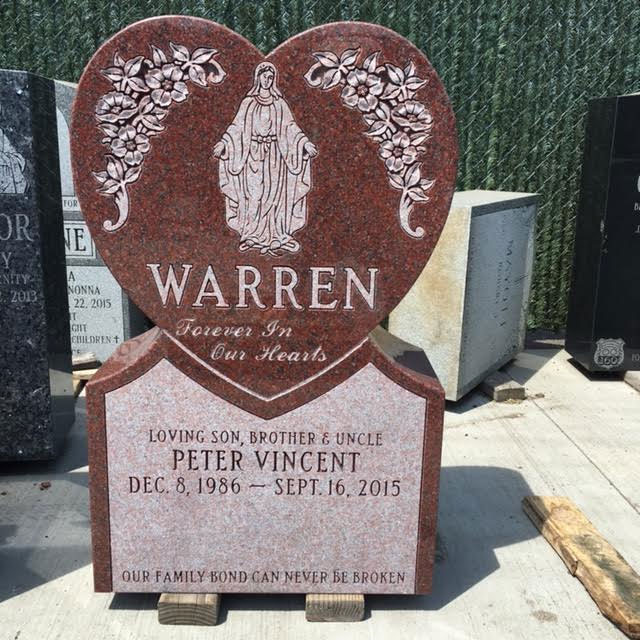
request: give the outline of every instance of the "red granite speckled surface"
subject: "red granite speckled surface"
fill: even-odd
[[[444,89],[425,56],[399,35],[373,24],[341,23],[318,27],[289,40],[265,57],[253,45],[220,25],[189,17],[154,18],[132,25],[105,43],[90,61],[81,80],[73,110],[72,145],[75,187],[96,245],[122,287],[159,327],[122,345],[87,386],[93,559],[96,591],[109,591],[124,582],[113,579],[110,500],[118,494],[123,514],[145,509],[110,484],[109,455],[125,461],[131,447],[150,445],[138,440],[123,448],[124,423],[110,421],[106,410],[113,398],[123,398],[137,419],[153,412],[163,399],[164,388],[140,386],[140,380],[164,380],[168,374],[204,403],[220,398],[240,408],[262,430],[276,423],[295,430],[306,425],[290,424],[310,406],[325,407],[333,389],[342,406],[325,418],[332,429],[375,430],[375,424],[349,424],[343,413],[352,401],[355,416],[389,392],[389,407],[409,391],[426,414],[407,418],[420,424],[413,444],[422,472],[407,479],[415,491],[414,516],[405,523],[416,535],[391,542],[416,559],[410,584],[394,592],[425,593],[430,589],[435,538],[444,395],[423,353],[375,327],[405,294],[429,258],[447,216],[455,180],[457,153],[454,117]],[[367,536],[377,537],[377,528],[409,513],[380,502],[381,523],[372,522],[357,551],[366,558]],[[349,383],[376,369],[387,382],[369,390]],[[161,427],[189,427],[190,410],[182,408]],[[297,516],[312,518],[319,503],[287,504]],[[206,520],[215,515],[215,502],[194,508],[194,517]],[[254,493],[237,497],[259,513],[264,506]],[[172,267],[177,286],[163,298],[162,287]],[[371,458],[371,470],[384,469],[384,449]],[[135,548],[120,548],[117,555],[135,565]],[[328,504],[337,521],[348,504]],[[350,388],[359,389],[358,398],[341,398]],[[211,414],[211,427],[228,418]],[[130,473],[147,473],[134,461]],[[384,593],[384,584],[362,591]],[[393,455],[412,445],[402,440]],[[144,398],[133,397],[127,389],[137,388]],[[287,591],[278,587],[240,590]],[[166,543],[149,538],[144,545]],[[119,450],[106,451],[108,440]],[[384,424],[393,434],[393,420]]]
[[[252,86],[255,68],[265,58],[252,44],[222,26],[198,18],[155,18],[132,25],[106,42],[93,57],[82,76],[74,107],[72,141],[75,185],[92,234],[103,258],[128,294],[153,321],[175,337],[180,323],[193,329],[176,337],[183,346],[238,387],[229,391],[235,402],[249,393],[271,399],[263,414],[281,403],[277,396],[330,366],[353,349],[402,298],[428,260],[446,218],[454,186],[457,151],[454,118],[445,90],[425,56],[402,37],[380,26],[345,22],[316,28],[290,39],[266,57],[277,69],[276,83],[297,125],[318,152],[310,159],[310,181],[303,224],[292,236],[300,250],[262,254],[257,250],[240,251],[241,236],[225,221],[225,199],[219,184],[220,161],[211,155]],[[135,87],[148,86],[133,102],[154,95],[143,57],[153,64],[151,45],[172,58],[171,43],[185,47],[190,57],[208,47],[219,52],[201,67],[208,73],[226,74],[221,82],[202,87],[189,79],[188,69],[181,71],[187,98],[176,89],[180,101],[171,103],[159,124],[165,129],[155,135],[138,119],[133,142],[127,138],[110,105],[99,102],[123,77],[128,84],[124,92],[135,96]],[[425,112],[405,131],[427,135],[404,154],[420,168],[422,180],[435,180],[425,192],[429,201],[415,201],[408,224],[409,230],[424,227],[424,237],[413,237],[401,229],[399,210],[401,192],[391,186],[382,142],[364,134],[371,129],[363,114],[391,123],[401,134],[393,104],[408,86],[419,86],[409,102],[422,105],[409,108]],[[348,82],[323,91],[304,80],[320,52],[336,53],[353,72],[363,66],[367,56],[378,51],[377,70],[367,76],[380,80],[366,112],[347,106]],[[129,201],[127,222],[113,232],[103,228],[119,218],[114,196],[99,194],[100,183],[91,174],[107,171],[107,155],[121,152],[128,142],[143,155],[123,157],[123,168],[141,172],[126,188]],[[263,309],[247,294],[247,308],[237,308],[239,266],[257,268],[262,279],[257,292]],[[164,305],[154,282],[153,263],[162,281],[173,264],[178,282],[190,265],[180,306],[170,294]],[[284,294],[281,309],[276,308],[274,266],[294,269],[298,282],[293,291],[300,310]],[[369,291],[372,268],[376,277],[373,309],[353,286],[351,309],[346,309],[346,268],[351,268]],[[337,302],[334,310],[312,308],[312,268],[335,268],[335,275],[323,271],[318,281],[332,283],[333,289],[319,292],[319,303]],[[193,307],[210,264],[227,307],[219,308],[211,295]],[[266,339],[261,330],[274,320],[291,335]],[[240,329],[241,337],[205,336],[207,328]],[[118,105],[120,114],[132,105],[129,99]],[[354,63],[349,58],[348,49],[360,50]],[[399,135],[395,150],[407,142]],[[300,360],[279,360],[283,353]],[[220,358],[211,357],[217,345]],[[385,65],[395,65],[395,76]],[[268,349],[269,356],[255,360]]]

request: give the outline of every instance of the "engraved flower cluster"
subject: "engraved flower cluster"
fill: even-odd
[[[151,46],[152,55],[150,59],[140,55],[125,61],[117,52],[114,56],[113,65],[100,72],[113,84],[113,90],[101,97],[96,104],[95,115],[99,128],[104,135],[101,142],[109,147],[106,170],[92,173],[101,186],[98,190],[102,195],[114,197],[119,213],[118,222],[105,221],[104,228],[111,232],[121,227],[127,219],[129,207],[127,185],[136,181],[140,175],[145,155],[151,150],[151,138],[166,130],[164,121],[172,105],[186,100],[189,94],[188,81],[204,88],[221,83],[227,74],[214,59],[218,51],[211,48],[198,48],[191,52],[184,46],[170,43],[171,59],[158,47]]]
[[[402,229],[414,237],[421,237],[425,234],[422,228],[410,229],[409,218],[414,202],[429,200],[426,192],[433,186],[434,181],[422,177],[419,155],[426,150],[424,145],[430,136],[433,125],[432,115],[423,103],[415,99],[416,92],[428,82],[417,76],[414,63],[410,61],[402,68],[391,63],[379,64],[380,52],[372,53],[359,64],[361,48],[346,49],[340,56],[330,51],[313,53],[317,62],[308,70],[305,79],[310,86],[327,91],[337,87],[341,89],[341,101],[349,108],[358,110],[369,127],[365,134],[378,143],[378,152],[386,167],[390,186],[402,192],[399,212]]]

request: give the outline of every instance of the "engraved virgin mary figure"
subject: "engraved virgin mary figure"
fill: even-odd
[[[219,186],[225,197],[226,219],[228,226],[240,235],[239,249],[243,251],[254,249],[263,254],[282,255],[283,251],[297,252],[301,245],[291,236],[305,225],[307,216],[306,197],[311,187],[311,159],[317,155],[317,149],[296,123],[289,107],[277,85],[277,70],[273,64],[264,61],[255,68],[253,85],[241,103],[233,120],[213,150],[213,155],[219,159]]]

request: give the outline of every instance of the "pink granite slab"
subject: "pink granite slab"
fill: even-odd
[[[349,375],[325,393],[279,417],[266,420],[229,403],[184,369],[174,342],[163,331],[155,329],[123,345],[88,385],[92,526],[95,586],[98,591],[424,593],[430,588],[434,548],[443,405],[443,390],[429,374],[423,354],[378,329],[352,356]],[[304,464],[308,469],[260,470],[257,456],[267,451],[307,453]],[[337,433],[364,433],[368,442],[345,444],[336,442]],[[198,479],[215,478],[217,487],[212,495],[198,493]],[[172,444],[169,429],[179,438],[180,428],[190,432],[195,441]],[[345,495],[329,495],[329,479],[344,482]],[[284,442],[259,442],[259,434],[283,433]],[[333,452],[347,452],[340,467],[330,470]],[[235,442],[212,442],[212,432],[226,432]],[[232,490],[218,494],[223,477]],[[216,450],[224,451],[224,456],[218,469]],[[293,495],[276,495],[279,486]],[[202,469],[208,454],[210,469]],[[290,445],[289,437],[304,438]]]

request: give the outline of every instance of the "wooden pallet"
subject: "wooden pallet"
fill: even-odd
[[[571,574],[581,581],[603,614],[621,629],[626,635],[635,640],[640,639],[640,577],[571,501],[562,497],[550,497],[530,496],[523,499],[523,509],[565,563]]]

